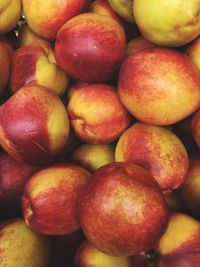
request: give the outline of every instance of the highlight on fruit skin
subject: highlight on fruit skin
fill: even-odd
[[[28,163],[38,165],[43,165],[47,164],[57,157],[65,146],[69,133],[69,122],[67,113],[63,103],[57,95],[45,87],[34,85],[23,87],[8,99],[0,108],[0,143],[7,153],[19,160],[23,160]]]

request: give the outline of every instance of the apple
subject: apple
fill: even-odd
[[[10,59],[11,62],[12,58],[12,57],[15,50],[15,48],[11,41],[9,39],[2,35],[1,37],[0,35],[0,43],[1,47],[3,45],[9,55]]]
[[[7,266],[12,267],[21,266],[36,267],[48,267],[50,262],[50,245],[48,237],[39,234],[29,229],[25,224],[24,220],[20,219],[15,219],[13,220],[6,221],[0,224],[0,266]]]
[[[183,5],[181,0],[149,0],[148,2],[145,0],[133,0],[133,9],[135,21],[141,32],[143,36],[151,42],[160,45],[171,47],[176,47],[181,46],[188,43],[197,37],[200,33],[200,17],[199,10],[200,0],[185,0]]]
[[[22,7],[21,0],[0,0],[0,8],[1,6],[0,15],[0,35],[1,35],[8,32],[12,30],[17,23],[21,15],[22,11]]]
[[[87,240],[85,240],[81,245],[77,251],[75,256],[74,263],[74,267],[117,267],[132,267],[132,262],[130,257],[126,256],[117,257],[108,255],[100,251],[96,248]]]
[[[180,194],[181,198],[185,204],[189,209],[193,215],[199,217],[200,219],[200,211],[199,206],[200,208],[200,154],[198,153],[199,154],[194,154],[190,156],[190,166],[188,176],[185,182],[180,189]]]
[[[155,45],[150,42],[146,39],[141,36],[137,36],[139,37],[134,38],[128,42],[127,46],[127,50],[126,52],[127,56],[129,56],[133,55],[137,52],[142,50],[145,49],[153,47],[155,47]]]
[[[55,58],[53,49],[48,45],[43,44],[42,46],[39,44],[31,44],[22,47],[16,50],[13,56],[12,64],[11,77],[11,89],[13,93],[14,93],[22,87],[29,85],[40,85],[48,88],[60,96],[64,94],[64,93],[67,88],[69,79],[63,71],[57,64]]]
[[[2,69],[1,67],[0,76],[0,95],[2,95],[4,93],[6,86],[7,85],[10,73],[10,58],[8,53],[3,43],[0,40],[0,65],[4,67]]]
[[[117,0],[108,0],[108,1],[110,5],[116,13],[117,13],[122,17],[128,22],[130,23],[134,23],[135,21],[133,11],[133,4],[134,0],[119,1]]]
[[[117,143],[115,151],[115,161],[132,162],[140,165],[149,171],[150,171],[154,178],[156,179],[162,190],[170,190],[175,189],[181,186],[184,182],[187,176],[188,172],[189,164],[188,155],[186,150],[184,146],[177,136],[172,132],[164,127],[158,126],[153,126],[141,123],[135,123],[135,124],[122,133]]]
[[[77,137],[83,141],[92,144],[108,144],[116,140],[127,127],[130,123],[130,117],[128,113],[121,103],[119,99],[118,95],[116,91],[112,86],[105,84],[89,84],[91,85],[81,86],[79,89],[75,90],[71,96],[67,105],[67,110],[70,120],[70,124],[74,131]]]
[[[7,153],[16,158],[32,164],[46,164],[54,159],[62,150],[66,144],[69,132],[69,122],[67,113],[63,103],[56,94],[44,87],[36,85],[34,86],[24,86],[8,99],[4,104],[0,106],[0,143]]]
[[[192,60],[197,67],[200,72],[200,38],[198,35],[198,37],[194,39],[191,43],[188,44],[186,49],[185,52]]]
[[[83,144],[82,144],[72,151],[71,155],[69,157],[71,161],[83,167],[92,172],[104,165],[109,163],[114,162],[114,156],[115,146],[111,144],[105,145],[104,145]]]
[[[168,125],[173,124],[187,117],[200,108],[200,73],[190,58],[183,53],[172,49],[155,47],[142,50],[127,58],[122,64],[119,75],[118,87],[118,91],[120,99],[129,112],[139,120],[145,123],[153,125]]]
[[[125,20],[117,13],[112,8],[109,3],[108,0],[96,0],[92,2],[89,8],[89,12],[91,12],[106,16],[109,16],[116,20],[122,27],[123,28],[126,35],[126,38],[129,40],[135,36],[136,36],[138,35],[138,31],[135,25],[133,25],[129,23]]]
[[[59,31],[56,39],[55,48],[55,55],[58,63],[65,71],[72,78],[86,82],[92,83],[105,82],[112,78],[118,69],[124,57],[125,53],[126,39],[124,31],[120,24],[110,17],[101,15],[94,13],[84,13],[71,19],[64,24]]]
[[[47,45],[51,45],[51,44],[48,39],[47,41],[46,39],[41,37],[31,30],[31,29],[26,22],[19,28],[18,37],[19,47],[26,46],[24,45],[36,44],[40,44],[42,46],[46,47]]]
[[[22,206],[23,216],[27,225],[33,230],[46,235],[62,235],[71,233],[79,229],[80,225],[78,220],[77,207],[78,198],[80,193],[86,185],[90,176],[89,172],[77,165],[66,163],[58,163],[49,166],[39,171],[30,177],[24,188],[22,195]]]
[[[161,238],[156,246],[156,250],[158,254],[158,267],[200,267],[200,222],[191,217],[185,214],[181,213],[171,213],[168,227],[165,233]]]
[[[13,158],[3,151],[0,151],[0,208],[8,215],[12,217],[19,216],[21,215],[21,194],[24,186],[31,175],[39,169],[38,167],[30,165],[20,161],[18,161]]]
[[[26,0],[22,0],[23,9],[26,19],[27,23],[32,30],[37,34],[42,37],[47,39],[54,40],[56,37],[58,31],[64,23],[73,17],[83,12],[87,6],[87,0],[58,0],[60,1],[52,0],[45,0],[45,2],[41,2],[40,0],[31,0],[33,1]]]
[[[152,248],[164,233],[168,222],[168,208],[163,194],[159,186],[150,173],[141,167],[132,163],[114,162],[105,165],[96,170],[92,175],[88,183],[80,195],[78,207],[79,218],[82,229],[87,238],[96,248],[105,253],[114,256],[124,256],[133,255]]]

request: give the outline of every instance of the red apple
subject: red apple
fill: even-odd
[[[13,56],[12,64],[11,79],[11,89],[13,93],[20,89],[21,87],[29,85],[40,85],[45,87],[51,90],[58,95],[63,95],[68,85],[68,78],[61,68],[57,65],[53,51],[49,45],[34,44],[30,44],[22,47],[16,50]]]
[[[70,19],[75,16],[83,12],[87,5],[87,0],[47,0],[43,1],[37,0],[22,0],[23,7],[23,11],[26,17],[27,23],[32,30],[38,35],[48,39],[55,39],[58,31],[63,24]]]
[[[61,151],[64,148],[68,138],[69,128],[68,116],[64,106],[59,97],[48,89],[40,86],[25,86],[19,90],[4,103],[0,108],[0,143],[5,150],[14,158],[23,160],[32,164],[46,164],[54,159]]]
[[[123,63],[120,70],[118,88],[119,96],[122,102],[129,112],[140,121],[152,125],[169,125],[177,122],[187,117],[197,110],[200,106],[200,73],[190,58],[183,53],[172,49],[155,47],[142,50],[127,58]]]
[[[92,84],[90,85],[82,86],[73,92],[71,96],[67,105],[67,109],[70,121],[71,126],[78,137],[83,141],[93,144],[107,144],[115,141],[128,126],[130,123],[130,117],[128,113],[121,103],[118,96],[116,90],[112,86],[105,84]]]
[[[162,189],[163,190],[170,190],[175,189],[181,186],[184,182],[187,176],[189,164],[188,155],[186,150],[184,146],[177,136],[172,132],[164,127],[156,126],[151,126],[146,124],[140,123],[136,123],[125,131],[123,133],[120,137],[117,143],[115,153],[115,160],[117,161],[130,162],[138,164],[150,171],[153,176],[157,181]]]
[[[4,67],[1,68],[0,75],[0,95],[2,95],[3,94],[5,89],[8,82],[10,71],[10,58],[8,53],[3,43],[1,41],[0,44],[0,65]]]
[[[108,81],[115,73],[118,69],[124,57],[126,41],[124,31],[120,24],[110,17],[92,13],[84,13],[73,18],[62,26],[58,33],[55,45],[55,53],[57,62],[66,72],[70,76],[75,79],[91,83]]]
[[[149,172],[137,165],[129,163],[121,163],[110,163],[100,168],[93,173],[88,183],[80,196],[78,208],[80,221],[83,232],[90,241],[96,248],[105,253],[114,256],[133,255],[145,250],[151,249],[163,234],[166,228],[168,221],[168,211],[166,202],[163,194],[159,186]]]
[[[87,240],[85,240],[81,245],[77,251],[75,257],[74,263],[74,267],[117,267],[132,267],[132,262],[130,257],[126,256],[117,257],[108,255],[100,251],[96,248]]]
[[[61,163],[53,165],[41,170],[32,176],[26,184],[22,194],[22,206],[23,214],[26,224],[32,229],[42,234],[49,235],[62,235],[70,233],[80,228],[77,211],[77,202],[80,193],[88,181],[90,175],[88,171],[74,164]]]
[[[18,161],[11,157],[6,153],[2,151],[0,151],[0,208],[5,211],[7,215],[14,216],[20,216],[21,214],[21,194],[24,186],[27,181],[32,174],[38,170],[38,167],[30,165],[20,161]]]

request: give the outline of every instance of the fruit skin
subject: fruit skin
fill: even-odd
[[[191,129],[192,135],[198,147],[199,149],[200,147],[200,129],[199,131],[200,127],[199,129],[200,123],[200,110],[198,110],[194,115],[192,118],[191,125]]]
[[[133,55],[137,52],[142,50],[145,49],[153,47],[155,47],[155,45],[151,43],[147,40],[141,36],[137,36],[139,37],[134,38],[128,42],[127,46],[127,50],[126,52],[127,56],[129,56]]]
[[[133,9],[133,4],[134,0],[118,1],[120,0],[108,0],[108,1],[110,5],[116,13],[117,13],[122,17],[128,22],[130,23],[134,23],[135,22],[134,18]]]
[[[200,33],[200,17],[199,12],[200,0],[188,0],[184,1],[184,5],[181,0],[152,0],[148,1],[142,0],[134,0],[133,5],[133,10],[136,23],[140,30],[143,36],[151,42],[159,45],[171,47],[176,47],[181,46],[191,41],[197,37]]]
[[[150,171],[154,178],[156,179],[162,190],[170,190],[178,188],[184,182],[186,178],[188,173],[189,163],[187,151],[177,136],[167,129],[163,127],[155,126],[151,126],[146,124],[140,123],[136,123],[126,130],[120,137],[116,146],[115,153],[115,161],[131,162],[140,165],[149,171]]]
[[[0,265],[2,266],[17,267],[15,266],[26,267],[26,266],[33,267],[45,267],[49,266],[50,258],[50,246],[48,237],[43,236],[29,229],[25,224],[24,220],[20,219],[13,219],[15,220],[4,221],[0,226]]]
[[[0,0],[0,4],[1,8],[0,13],[0,35],[1,35],[8,32],[14,28],[14,27],[17,23],[21,15],[22,9],[22,7],[21,0]]]
[[[79,200],[78,208],[80,223],[83,231],[86,236],[95,247],[106,254],[117,256],[133,255],[145,250],[151,249],[165,231],[168,220],[168,212],[167,205],[162,192],[160,188],[149,172],[137,165],[129,163],[116,162],[107,164],[95,171],[91,176],[90,180],[81,194]]]
[[[58,31],[64,23],[73,17],[83,12],[87,5],[87,0],[58,0],[60,1],[54,0],[46,0],[44,3],[39,0],[22,0],[23,8],[24,13],[26,17],[27,23],[32,30],[41,37],[52,40],[55,39]]]
[[[92,172],[104,165],[109,163],[114,162],[114,156],[115,146],[113,145],[98,145],[86,144],[82,144],[73,151],[70,157],[70,161],[71,160],[75,163],[83,167]]]
[[[75,79],[90,83],[105,82],[112,78],[118,69],[124,57],[125,53],[126,40],[124,31],[120,24],[110,17],[92,13],[84,13],[73,18],[62,26],[58,33],[55,45],[55,55],[58,63],[65,71],[68,75]]]
[[[192,60],[197,67],[200,72],[200,37],[198,37],[195,39],[190,43],[188,45],[185,51],[185,52]]]
[[[46,164],[53,160],[61,151],[65,146],[69,132],[69,125],[68,116],[64,106],[59,97],[48,89],[40,86],[25,86],[20,89],[3,104],[0,108],[0,142],[2,146],[8,154],[17,159],[23,160],[31,164]]]
[[[119,99],[118,95],[116,91],[112,86],[105,84],[92,84],[90,85],[82,86],[73,92],[71,96],[67,105],[67,110],[69,117],[71,126],[78,137],[85,142],[92,144],[108,144],[116,140],[127,127],[130,123],[130,117],[128,113],[121,103]]]
[[[165,233],[161,238],[155,248],[158,254],[158,267],[198,267],[200,264],[200,222],[191,217],[185,214],[181,213],[171,213],[168,227]]]
[[[57,163],[41,170],[33,175],[25,185],[22,195],[22,209],[24,218],[27,225],[33,230],[46,235],[62,235],[70,233],[80,228],[77,211],[77,203],[79,195],[87,183],[90,176],[90,173],[77,165],[65,163]]]
[[[180,189],[180,195],[182,200],[186,205],[192,213],[194,216],[198,216],[200,219],[200,209],[199,211],[200,203],[200,157],[199,153],[190,156],[190,165],[188,176],[185,182]]]
[[[20,161],[18,161],[13,158],[3,151],[0,151],[0,207],[8,216],[15,217],[21,215],[21,194],[24,186],[27,181],[31,175],[39,169],[39,167],[33,166],[30,165]]]
[[[120,99],[129,112],[140,121],[152,125],[169,125],[177,122],[187,117],[197,110],[200,106],[200,73],[190,58],[183,53],[167,48],[150,48],[140,51],[126,59],[122,64],[119,75],[118,87],[118,91]]]
[[[98,14],[111,17],[117,21],[122,27],[123,28],[126,35],[127,40],[129,40],[131,39],[138,34],[138,32],[135,26],[131,24],[126,22],[123,18],[112,9],[108,1],[109,0],[96,0],[92,2],[89,8],[89,12],[97,13]]]
[[[10,60],[9,55],[3,43],[1,41],[0,43],[0,65],[4,67],[2,69],[1,67],[0,78],[0,95],[2,95],[4,93],[6,86],[8,82],[10,70]]]
[[[75,256],[74,263],[74,267],[103,267],[101,266],[108,267],[132,267],[132,262],[130,257],[123,256],[121,257],[114,257],[106,254],[100,251],[96,248],[87,240],[85,240],[81,245],[77,251]]]
[[[40,85],[50,89],[55,93],[60,96],[64,94],[64,93],[67,88],[69,80],[63,70],[57,65],[53,49],[48,45],[43,44],[42,46],[39,44],[31,44],[20,48],[16,50],[13,56],[12,64],[11,77],[11,89],[13,94],[22,87],[29,85]]]
[[[19,47],[26,46],[24,45],[36,44],[40,44],[42,47],[44,44],[45,48],[46,46],[52,44],[49,41],[41,37],[32,31],[30,27],[29,27],[27,23],[24,23],[22,27],[20,27],[18,34],[18,39]]]

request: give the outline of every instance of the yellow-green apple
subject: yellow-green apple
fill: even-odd
[[[1,35],[8,32],[14,28],[14,27],[17,23],[21,15],[22,9],[22,7],[21,0],[0,0],[0,35]]]
[[[156,47],[142,50],[127,58],[123,63],[120,70],[118,86],[118,91],[120,99],[129,112],[139,120],[148,124],[159,125],[169,125],[177,122],[187,117],[197,110],[200,106],[200,73],[190,58],[183,53],[169,48],[160,48]]]
[[[0,108],[0,143],[5,150],[14,158],[23,160],[32,164],[45,164],[54,159],[62,150],[66,144],[69,132],[69,122],[67,113],[64,105],[58,96],[47,88],[38,85],[34,86],[24,86],[8,99]]]
[[[0,41],[0,65],[4,67],[1,67],[0,76],[0,95],[2,95],[4,93],[6,86],[7,85],[10,73],[10,58],[8,53],[4,45]]]
[[[92,172],[104,165],[109,163],[114,162],[114,153],[115,149],[114,145],[109,144],[107,145],[100,145],[86,144],[82,144],[74,150],[71,154],[69,158],[75,163],[87,169]]]
[[[138,164],[150,171],[154,178],[156,179],[162,190],[170,190],[178,188],[185,180],[187,176],[189,163],[188,156],[187,152],[184,146],[180,140],[174,133],[167,129],[163,127],[157,126],[153,126],[141,123],[135,123],[135,124],[122,133],[118,141],[116,146],[115,155],[115,161],[130,162]]]
[[[189,209],[194,215],[199,217],[200,215],[200,157],[199,153],[191,156],[190,157],[190,161],[188,177],[183,185],[180,189],[180,194],[181,198],[186,205]]]
[[[89,85],[83,86],[78,89],[74,91],[69,100],[67,107],[69,117],[71,126],[78,137],[83,141],[93,144],[107,144],[112,142],[116,140],[130,123],[130,117],[128,113],[121,103],[119,99],[118,95],[116,91],[112,86],[105,84],[91,84]]]
[[[22,87],[28,85],[40,85],[48,88],[60,96],[63,95],[68,85],[68,77],[64,72],[57,64],[55,58],[53,49],[49,45],[31,44],[22,47],[16,50],[13,56],[11,74],[11,89],[13,93],[14,93]]]
[[[54,0],[45,0],[45,2],[38,0],[22,0],[23,9],[26,19],[27,23],[32,30],[37,34],[47,39],[51,39],[51,40],[55,39],[58,31],[64,23],[73,17],[83,12],[88,4],[86,0],[58,0],[60,1]]]
[[[197,67],[200,72],[200,37],[198,37],[190,43],[188,45],[185,51],[185,52],[192,60]]]
[[[42,46],[44,45],[45,47],[50,44],[50,42],[44,38],[43,38],[32,31],[30,27],[29,27],[27,23],[25,23],[19,28],[18,37],[19,47],[26,46],[24,45],[36,44],[40,44]]]
[[[27,181],[32,174],[38,170],[38,167],[30,165],[20,161],[18,161],[13,158],[3,151],[0,151],[0,209],[5,210],[5,213],[9,216],[16,217],[21,215],[21,194],[24,186]]]
[[[168,227],[165,233],[161,238],[156,246],[156,250],[158,254],[158,267],[200,267],[200,222],[189,216],[185,214],[181,213],[172,213],[169,222]]]
[[[78,219],[77,206],[78,198],[80,193],[86,185],[90,177],[90,173],[78,165],[66,163],[57,163],[39,171],[30,177],[24,188],[22,195],[22,206],[23,214],[26,224],[32,229],[42,234],[51,235],[62,235],[67,234],[79,229],[80,225]]]
[[[50,236],[51,248],[51,259],[52,267],[63,267],[67,265],[68,266],[72,266],[74,267],[73,263],[74,261],[74,257],[77,250],[83,241],[84,241],[85,237],[81,229],[78,230],[69,234],[56,236]]]
[[[114,256],[111,256],[104,253],[97,249],[90,241],[86,240],[81,244],[81,245],[77,251],[75,256],[74,263],[74,267],[117,267],[130,267],[134,266],[132,264],[131,257],[125,256],[118,257]]]
[[[199,10],[200,4],[200,0],[185,0],[184,3],[180,0],[151,0],[147,1],[143,0],[133,0],[133,8],[135,21],[141,32],[143,36],[151,42],[160,45],[171,47],[177,47],[188,43],[197,37],[200,33],[200,14]]]
[[[66,22],[61,28],[58,33],[55,45],[55,54],[58,64],[65,70],[68,75],[77,80],[93,83],[109,81],[119,68],[124,57],[125,53],[126,39],[124,31],[120,24],[112,18],[108,16],[104,16],[94,13],[86,13],[77,16]]]
[[[116,0],[108,0],[108,1],[110,5],[116,13],[117,13],[122,17],[128,22],[130,23],[134,23],[135,22],[134,18],[133,9],[133,4],[134,0]]]
[[[33,231],[26,226],[24,220],[20,219],[16,219],[3,222],[0,226],[0,266],[10,267],[14,267],[18,266],[23,267],[27,266],[30,267],[48,267],[50,262],[50,245],[48,237],[39,234]]]
[[[191,129],[192,135],[199,149],[200,147],[200,108],[194,115],[192,118],[191,127]]]
[[[137,36],[139,37],[134,38],[128,42],[127,47],[126,53],[128,57],[129,56],[134,55],[135,53],[144,49],[151,48],[151,47],[155,47],[155,45],[148,41],[148,40],[141,36]]]
[[[163,234],[166,228],[168,221],[168,208],[163,194],[159,186],[150,173],[146,170],[136,164],[120,162],[113,162],[105,165],[96,170],[92,175],[88,183],[80,195],[78,207],[79,217],[82,229],[87,238],[96,248],[105,253],[114,256],[133,255],[148,249],[152,248]]]
[[[129,40],[138,35],[138,33],[137,28],[133,25],[129,23],[128,23],[118,14],[112,9],[108,1],[109,0],[96,0],[92,2],[89,9],[89,12],[91,12],[106,16],[109,16],[116,20],[123,28],[125,32],[126,36],[127,39]]]

